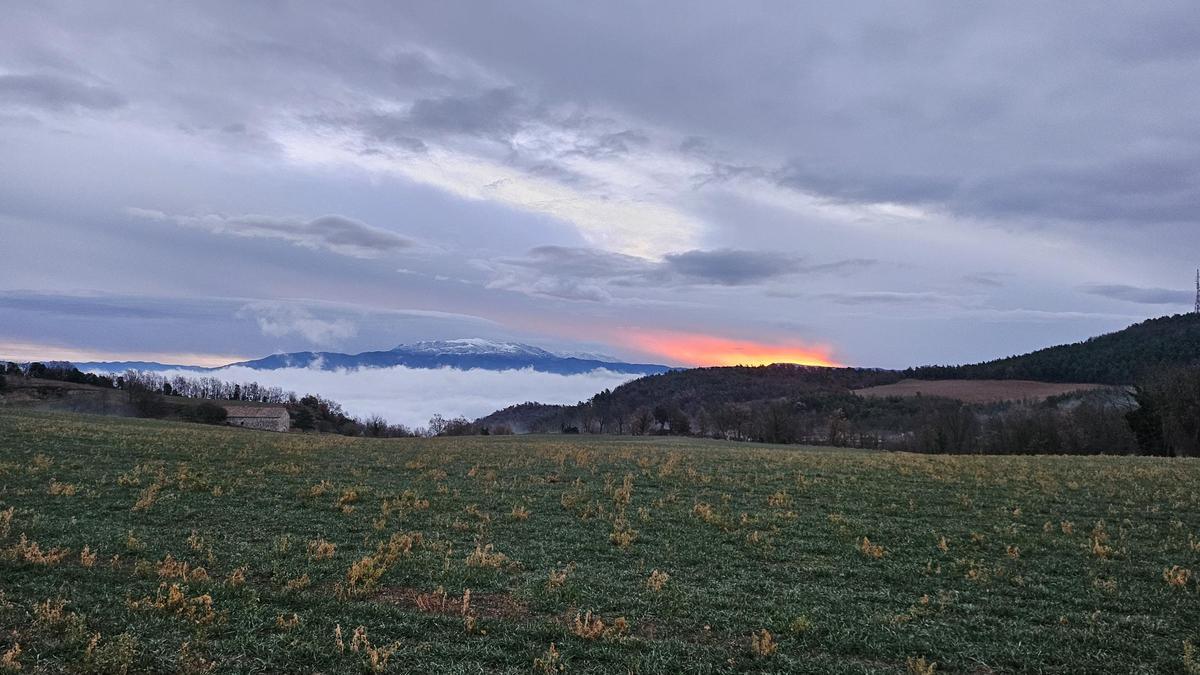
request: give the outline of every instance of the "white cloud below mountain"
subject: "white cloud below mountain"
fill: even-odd
[[[203,374],[234,382],[255,381],[268,386],[278,386],[301,395],[311,393],[339,402],[348,414],[359,418],[378,414],[390,422],[423,427],[434,413],[449,417],[461,415],[471,420],[509,405],[530,401],[571,404],[585,399],[606,388],[612,388],[638,376],[600,369],[583,374],[563,375],[535,371],[531,369],[495,371],[477,369],[463,370],[449,368],[421,369],[399,367],[328,371],[305,368],[258,370],[241,367],[229,367]],[[195,371],[164,371],[165,376],[196,377]]]

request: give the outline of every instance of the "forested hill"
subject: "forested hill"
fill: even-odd
[[[1166,366],[1189,365],[1200,363],[1200,314],[1189,313],[1148,320],[1116,332],[1094,337],[1081,342],[1042,349],[1028,354],[1004,358],[977,364],[953,366],[926,366],[908,369],[903,373],[907,377],[922,379],[1022,379],[1061,382],[1080,382],[1121,385],[1134,383],[1144,374]]]
[[[848,392],[855,389],[892,383],[901,379],[901,373],[894,371],[857,368],[837,368],[788,364],[776,364],[764,366],[738,366],[708,367],[680,370],[638,378],[614,389],[611,396],[632,408],[644,405],[653,405],[669,401],[689,411],[719,404],[783,398],[818,392]]]
[[[694,418],[733,406],[785,399],[796,400],[803,398],[812,406],[828,400],[854,398],[851,390],[897,382],[903,377],[899,371],[853,368],[836,368],[787,364],[694,368],[641,377],[604,392],[577,406],[565,406],[528,403],[500,410],[476,421],[483,426],[506,425],[517,431],[556,431],[565,426],[590,426],[588,419],[592,417],[599,428],[621,427],[637,412],[658,409]]]

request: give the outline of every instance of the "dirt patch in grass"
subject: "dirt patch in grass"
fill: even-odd
[[[448,594],[443,598],[427,589],[408,587],[392,587],[383,590],[372,599],[376,602],[385,603],[412,609],[422,612],[457,616],[462,614],[462,595]],[[475,616],[485,619],[508,618],[524,619],[533,616],[529,607],[510,594],[502,593],[479,593],[472,591],[470,598],[470,610]]]
[[[886,397],[895,396],[906,397],[919,395],[944,397],[975,404],[1017,400],[1043,400],[1049,397],[1079,391],[1103,388],[1107,385],[1076,383],[1060,383],[1020,380],[923,380],[907,379],[896,383],[855,390],[857,394],[870,397]]]

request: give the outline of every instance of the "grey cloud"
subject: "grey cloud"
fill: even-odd
[[[1032,167],[1021,172],[997,176],[985,181],[977,180],[957,193],[950,203],[958,212],[988,214],[994,216],[1048,216],[1076,221],[1146,223],[1192,222],[1196,214],[1195,205],[1200,202],[1200,152],[1182,152],[1178,150],[1165,150],[1155,156],[1117,158],[1094,165]]]
[[[701,136],[690,135],[683,139],[679,144],[679,149],[682,153],[699,156],[706,156],[711,153],[712,147],[712,140]]]
[[[695,187],[700,188],[712,183],[723,183],[743,178],[760,179],[770,179],[771,171],[762,167],[747,165],[741,165],[722,162],[713,162],[706,171],[693,175],[691,179]]]
[[[417,130],[487,136],[499,134],[510,134],[522,124],[522,114],[523,102],[513,88],[490,89],[477,95],[420,99],[414,102],[402,121]]]
[[[927,304],[932,303],[937,304],[949,302],[956,299],[951,296],[934,292],[904,292],[882,291],[869,291],[867,292],[825,293],[820,295],[820,297],[839,304],[852,305],[881,304],[888,305]]]
[[[650,138],[645,134],[636,130],[628,129],[623,131],[601,134],[593,140],[580,144],[571,152],[592,158],[610,157],[630,153],[633,149],[647,146],[650,142]]]
[[[1003,287],[1004,283],[991,276],[983,274],[971,274],[962,276],[962,281],[979,286],[998,288]]]
[[[126,105],[126,100],[117,92],[109,88],[85,83],[68,78],[50,75],[18,74],[0,75],[0,102],[58,111],[81,108],[95,110],[109,110]]]
[[[841,260],[825,263],[801,266],[800,271],[808,273],[833,273],[846,274],[861,269],[878,265],[879,261],[875,259],[867,258],[852,258],[850,259]]]
[[[702,282],[733,286],[748,284],[795,273],[799,270],[800,258],[789,254],[761,251],[748,251],[729,249],[707,251],[695,250],[677,254],[669,254],[664,258],[670,269],[685,278]]]
[[[396,115],[365,113],[353,121],[312,118],[316,121],[328,123],[343,127],[358,126],[370,142],[388,145],[411,152],[422,153],[427,152],[427,146],[425,142],[413,134],[418,133],[404,117]]]
[[[30,312],[65,317],[96,317],[130,319],[141,321],[174,318],[179,316],[180,308],[173,303],[161,303],[138,301],[132,298],[117,296],[78,296],[15,290],[11,291],[0,291],[0,308],[15,312]]]
[[[128,212],[134,216],[170,221],[182,226],[199,228],[215,233],[242,237],[278,239],[306,248],[327,250],[342,255],[363,258],[371,258],[403,250],[415,246],[412,240],[390,231],[368,225],[359,221],[340,215],[326,215],[311,220],[250,214],[231,216],[216,215],[196,216],[170,216],[153,210],[130,208]]]
[[[1134,303],[1156,305],[1189,305],[1193,303],[1194,294],[1190,291],[1148,287],[1141,287],[1115,284],[1111,285],[1096,284],[1083,286],[1080,290],[1086,293],[1112,299]]]
[[[832,166],[815,166],[798,159],[794,159],[771,173],[773,179],[780,185],[840,200],[855,202],[884,202],[925,203],[947,199],[955,193],[958,182],[951,178],[912,174],[888,174],[875,170],[855,172]]]
[[[748,286],[802,274],[842,273],[876,264],[874,259],[853,259],[808,265],[801,256],[789,253],[732,249],[694,250],[667,255],[660,261],[582,247],[544,246],[534,248],[523,258],[504,258],[480,264],[494,275],[490,287],[550,297],[591,301],[608,301],[620,289],[670,288],[710,286]]]
[[[384,112],[368,110],[349,115],[311,115],[304,118],[315,125],[340,128],[360,132],[368,143],[384,144],[412,152],[426,152],[427,146],[426,139],[439,140],[448,135],[460,135],[505,141],[528,121],[530,114],[528,106],[513,88],[493,88],[474,94],[458,94],[416,99],[405,112]]]

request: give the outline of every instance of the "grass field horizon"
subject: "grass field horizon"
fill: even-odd
[[[381,439],[260,432],[180,423],[7,409],[0,411],[0,665],[42,672],[613,672],[1197,672],[1200,612],[1200,465],[1196,459],[1093,456],[943,456],[707,441],[690,438],[541,436]]]

